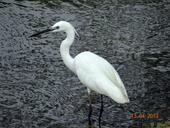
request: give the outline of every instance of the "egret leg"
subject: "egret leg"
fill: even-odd
[[[101,105],[99,117],[99,128],[101,128],[101,120],[103,109],[103,95],[100,96],[101,100]]]
[[[89,109],[88,120],[88,124],[90,128],[92,124],[91,121],[92,109],[91,100],[90,89],[88,89],[88,93],[89,103]]]

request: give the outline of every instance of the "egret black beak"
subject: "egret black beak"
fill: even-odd
[[[44,30],[36,33],[28,37],[37,37],[37,36],[47,32],[53,31],[55,29],[50,28],[48,28]]]

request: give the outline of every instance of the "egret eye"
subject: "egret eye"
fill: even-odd
[[[61,27],[57,26],[56,25],[56,29],[59,29]]]

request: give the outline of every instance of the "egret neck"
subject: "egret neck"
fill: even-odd
[[[70,50],[70,46],[71,46],[74,40],[75,36],[74,28],[70,29],[68,29],[65,31],[67,35],[66,39],[62,41],[61,45],[60,46],[60,53],[65,65],[72,71],[75,73],[74,64],[73,66],[74,60],[70,55],[69,50]]]

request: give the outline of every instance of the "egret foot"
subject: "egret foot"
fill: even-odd
[[[88,92],[89,102],[89,108],[88,121],[89,128],[91,128],[92,124],[91,120],[92,110],[91,99],[90,90],[88,88]]]
[[[101,128],[101,120],[103,109],[103,95],[101,95],[101,105],[99,117],[99,128]]]
[[[92,124],[91,120],[92,110],[92,106],[90,102],[89,106],[89,110],[88,119],[88,123],[90,127]]]

